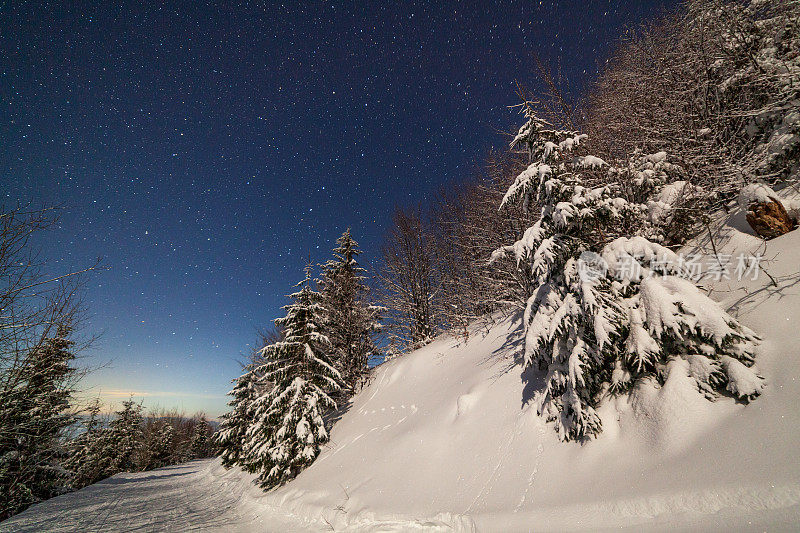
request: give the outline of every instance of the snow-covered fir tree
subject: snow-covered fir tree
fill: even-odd
[[[107,428],[103,430],[98,439],[96,456],[100,467],[100,480],[121,472],[137,470],[136,456],[142,441],[142,406],[130,399],[123,402],[122,409],[116,412],[113,419]]]
[[[15,374],[18,379],[15,383],[5,383],[0,390],[0,520],[20,511],[31,504],[51,497],[63,491],[68,482],[67,472],[58,465],[65,451],[63,445],[64,433],[76,418],[69,408],[75,368],[71,366],[74,356],[72,349],[74,342],[69,339],[71,329],[67,326],[59,326],[54,337],[47,338],[22,358],[22,368]]]
[[[150,444],[151,449],[147,450],[148,456],[148,460],[146,466],[145,464],[143,470],[149,470],[163,467],[173,463],[175,447],[174,445],[175,433],[173,426],[169,423],[163,423],[156,434],[154,441]]]
[[[334,258],[322,265],[322,273],[318,281],[320,300],[323,310],[323,332],[330,339],[329,357],[340,373],[349,393],[354,392],[368,372],[368,361],[378,352],[374,336],[380,327],[378,321],[379,308],[368,303],[366,299],[369,289],[364,283],[366,270],[359,265],[356,257],[361,253],[348,228],[337,241],[337,247],[333,250]]]
[[[320,450],[320,446],[329,440],[323,416],[327,410],[337,408],[331,395],[342,388],[342,378],[326,354],[330,347],[330,340],[321,333],[322,307],[318,302],[318,295],[311,288],[311,268],[307,267],[305,279],[296,286],[301,290],[290,295],[293,303],[285,306],[286,316],[275,321],[285,334],[285,339],[262,348],[263,365],[253,370],[260,380],[274,384],[251,404],[252,422],[247,431],[244,448],[246,469],[259,474],[259,483],[264,488],[270,488],[288,481],[313,462]]]
[[[524,312],[525,342],[525,364],[544,371],[544,386],[533,395],[538,412],[553,424],[563,440],[583,440],[601,432],[601,421],[595,409],[607,392],[628,390],[636,380],[650,375],[663,383],[674,370],[693,377],[699,390],[711,397],[725,391],[746,402],[760,393],[763,383],[752,367],[757,336],[730,316],[685,277],[681,260],[672,250],[630,233],[644,227],[647,206],[622,199],[616,183],[589,188],[583,184],[591,177],[597,184],[608,164],[595,156],[578,154],[587,136],[557,129],[537,118],[531,105],[525,105],[527,121],[511,146],[523,146],[531,156],[531,164],[517,177],[502,201],[501,208],[512,201],[541,207],[540,217],[515,244],[494,251],[493,262],[509,256],[536,281]]]
[[[221,416],[220,426],[214,437],[214,441],[220,453],[222,464],[228,468],[238,464],[242,464],[243,454],[243,445],[248,428],[250,424],[251,404],[256,399],[255,377],[252,364],[244,367],[244,373],[234,381],[235,387],[228,393],[232,398],[227,405],[232,409]]]
[[[190,456],[192,459],[203,458],[210,456],[210,444],[208,436],[209,432],[209,426],[205,418],[201,417],[194,426],[192,434],[192,438],[190,444]]]
[[[100,417],[101,405],[99,397],[87,408],[82,431],[68,446],[69,454],[63,464],[64,469],[70,472],[70,488],[79,489],[102,479],[101,468],[99,457],[99,448],[100,436],[104,430]]]

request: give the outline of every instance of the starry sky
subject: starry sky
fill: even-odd
[[[89,278],[84,299],[90,314],[84,330],[102,335],[83,361],[98,368],[83,381],[86,396],[100,395],[111,406],[133,393],[147,405],[205,411],[215,417],[225,411],[226,394],[257,334],[277,317],[306,260],[325,261],[337,237],[349,226],[365,251],[364,260],[373,268],[393,206],[422,202],[441,186],[454,186],[478,164],[488,148],[507,142],[500,132],[514,130],[520,119],[508,106],[516,103],[514,81],[535,84],[533,52],[565,73],[575,96],[581,95],[623,31],[676,4],[675,0],[519,2],[287,2],[15,2],[0,2],[0,193],[4,204],[63,205],[60,224],[38,240],[53,273],[86,267],[100,256],[108,269]]]

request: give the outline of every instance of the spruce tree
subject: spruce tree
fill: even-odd
[[[99,467],[99,479],[103,479],[121,472],[127,471],[132,472],[138,469],[136,460],[142,440],[142,406],[130,399],[123,402],[122,409],[116,413],[108,428],[104,429],[99,436],[97,443],[97,451],[96,456]]]
[[[143,470],[149,470],[163,467],[174,463],[174,446],[175,434],[173,426],[170,423],[166,422],[161,425],[152,444],[152,449],[148,450],[149,454],[149,459]]]
[[[274,321],[285,333],[284,340],[264,347],[261,354],[265,362],[253,371],[260,381],[274,385],[259,396],[252,404],[252,422],[247,431],[245,446],[245,466],[249,471],[259,473],[259,484],[265,489],[277,486],[293,478],[313,461],[319,453],[321,445],[328,441],[328,434],[323,417],[327,409],[336,409],[336,404],[331,395],[342,388],[341,374],[332,364],[325,352],[330,349],[330,341],[321,331],[322,307],[318,302],[318,296],[311,288],[311,268],[307,267],[305,279],[296,286],[301,290],[288,296],[295,302],[284,307],[287,315]]]
[[[102,425],[100,418],[101,403],[98,397],[86,410],[88,415],[83,424],[83,430],[69,445],[69,455],[63,463],[64,469],[70,472],[70,488],[79,489],[102,479],[101,468],[99,457],[99,447],[100,437],[105,429]]]
[[[243,445],[250,422],[251,406],[256,397],[256,390],[254,381],[253,366],[248,364],[244,369],[245,371],[240,377],[234,380],[235,386],[228,394],[233,397],[228,405],[232,410],[222,415],[220,426],[214,437],[214,441],[219,451],[222,463],[227,468],[237,464],[242,464],[243,454]]]
[[[72,351],[73,341],[69,340],[71,329],[67,326],[59,326],[55,337],[45,339],[22,359],[23,365],[18,374],[19,382],[6,384],[0,391],[0,520],[22,510],[31,504],[51,497],[65,490],[69,478],[59,464],[64,454],[64,433],[75,420],[74,414],[70,411],[70,401],[72,393],[72,379],[76,370],[71,365],[74,358]]]
[[[209,456],[209,442],[208,435],[209,427],[205,418],[201,417],[194,426],[190,446],[190,458],[193,459],[204,458]]]
[[[531,157],[531,164],[518,176],[505,195],[501,208],[512,201],[542,208],[539,218],[518,241],[493,253],[493,261],[509,255],[533,280],[535,289],[528,300],[523,318],[525,329],[525,364],[544,370],[544,385],[533,394],[538,412],[554,425],[563,440],[584,440],[601,432],[601,421],[595,409],[606,391],[627,391],[638,380],[649,376],[663,383],[675,372],[694,379],[699,390],[710,397],[726,392],[745,402],[759,394],[764,383],[752,367],[757,337],[720,308],[686,277],[680,258],[673,251],[633,233],[642,227],[652,231],[645,223],[646,206],[622,198],[616,183],[589,188],[583,184],[589,179],[602,182],[607,162],[590,155],[577,155],[587,136],[554,128],[537,117],[529,104],[525,106],[528,120],[511,146],[523,145]]]
[[[378,352],[374,337],[379,328],[378,319],[379,308],[368,304],[366,300],[369,288],[364,284],[366,270],[359,265],[356,257],[361,253],[348,228],[337,241],[337,247],[333,250],[334,258],[322,265],[322,273],[318,282],[320,289],[320,302],[324,310],[324,332],[330,341],[329,355],[334,365],[340,372],[348,393],[354,392],[367,374],[369,360]]]

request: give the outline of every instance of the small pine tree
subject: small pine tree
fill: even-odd
[[[244,368],[245,372],[238,378],[234,380],[235,386],[228,394],[233,397],[228,405],[232,409],[221,416],[220,426],[214,437],[214,442],[219,452],[223,466],[227,468],[237,464],[242,464],[243,454],[243,445],[250,422],[251,406],[256,397],[256,390],[254,380],[253,366],[249,365]]]
[[[541,215],[518,242],[494,252],[493,261],[512,254],[520,267],[536,281],[524,313],[525,339],[525,364],[544,370],[544,386],[533,395],[538,412],[554,424],[562,440],[582,440],[599,434],[602,424],[595,410],[606,390],[628,390],[636,380],[650,375],[663,382],[675,368],[694,378],[698,388],[709,396],[726,391],[745,401],[758,395],[764,384],[752,368],[756,336],[730,316],[688,280],[682,278],[681,260],[671,251],[640,236],[626,237],[643,225],[646,206],[623,200],[614,184],[591,188],[584,187],[584,177],[593,169],[608,167],[605,162],[591,155],[575,156],[572,152],[585,141],[586,135],[553,129],[536,117],[531,106],[525,105],[528,120],[513,143],[525,146],[533,160],[511,185],[501,207],[512,201],[541,205]],[[586,275],[594,260],[607,266],[607,271],[596,269]]]
[[[293,478],[316,458],[321,447],[329,439],[323,416],[326,409],[336,409],[336,402],[329,396],[342,388],[341,375],[326,355],[331,343],[320,331],[323,308],[317,301],[319,296],[311,289],[311,270],[308,266],[305,279],[297,285],[301,290],[289,296],[295,301],[285,307],[286,316],[275,321],[285,334],[285,340],[267,346],[262,350],[263,364],[254,371],[261,381],[275,384],[252,403],[252,422],[248,430],[244,449],[246,457],[244,466],[250,471],[259,473],[259,483],[264,489],[277,486]]]
[[[324,332],[330,341],[330,348],[328,352],[333,363],[341,374],[347,391],[351,393],[356,390],[368,372],[368,362],[378,351],[374,338],[375,333],[379,330],[378,316],[379,308],[368,304],[365,299],[369,289],[364,283],[366,270],[359,265],[356,257],[361,253],[348,228],[337,241],[337,247],[333,250],[334,258],[323,265],[319,285],[320,302],[324,310],[323,315]]]
[[[138,470],[136,457],[142,442],[142,406],[131,399],[123,402],[122,410],[116,412],[114,417],[109,426],[102,431],[97,439],[95,456],[99,467],[99,479],[103,479],[121,472]]]
[[[71,473],[70,484],[71,489],[78,489],[100,480],[101,476],[98,454],[98,445],[100,437],[104,429],[100,419],[101,404],[98,397],[86,410],[88,415],[83,425],[83,430],[69,445],[69,455],[62,466]]]
[[[175,463],[175,443],[174,445],[175,434],[173,426],[169,423],[165,421],[161,426],[156,435],[155,440],[152,444],[152,448],[148,450],[149,454],[148,463],[144,466],[144,470],[149,470],[158,468]]]
[[[190,457],[193,459],[204,458],[209,456],[209,441],[208,437],[209,431],[209,426],[205,418],[201,417],[194,426],[190,446]]]
[[[19,512],[31,504],[51,497],[63,491],[68,483],[67,473],[58,465],[64,452],[63,442],[64,432],[76,420],[70,409],[70,399],[73,391],[71,379],[76,371],[71,365],[75,357],[71,350],[74,342],[68,339],[72,330],[67,326],[60,326],[55,337],[46,339],[22,359],[23,363],[18,382],[5,385],[0,392],[0,520]]]

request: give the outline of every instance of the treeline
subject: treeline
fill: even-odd
[[[63,463],[64,470],[69,472],[69,488],[78,489],[121,472],[136,472],[149,470],[215,455],[212,440],[214,429],[203,414],[196,414],[190,417],[176,411],[157,410],[142,414],[142,405],[130,400],[122,402],[122,408],[109,417],[100,415],[101,406],[98,400],[88,408],[85,415],[81,418],[76,437],[66,442],[66,457]]]
[[[142,407],[129,400],[114,416],[102,417],[97,402],[86,410],[75,396],[79,381],[86,371],[79,364],[78,356],[92,341],[75,335],[83,317],[79,297],[84,276],[97,267],[57,276],[47,273],[30,243],[37,233],[52,226],[57,220],[56,211],[20,208],[0,210],[0,521],[16,514],[32,504],[95,482],[120,472],[145,470],[212,455],[211,438],[214,430],[201,414],[187,418],[176,412],[142,413]]]
[[[511,265],[490,265],[489,260],[493,251],[503,244],[520,236],[533,217],[527,206],[512,206],[500,212],[498,207],[516,172],[524,166],[521,154],[493,152],[488,158],[483,173],[477,172],[456,187],[443,188],[430,203],[395,209],[381,252],[381,262],[377,276],[379,303],[385,310],[385,330],[388,342],[387,355],[391,357],[427,344],[437,335],[445,332],[468,339],[469,333],[468,325],[479,319],[488,319],[495,311],[521,305],[530,289],[530,280]]]
[[[744,402],[757,398],[765,385],[754,363],[758,337],[712,301],[686,270],[675,250],[710,224],[709,213],[730,209],[738,192],[751,183],[782,185],[798,178],[800,140],[800,2],[689,0],[674,12],[626,33],[586,97],[573,104],[544,64],[539,67],[540,90],[518,90],[524,123],[505,150],[492,152],[476,175],[461,178],[428,203],[396,209],[384,243],[373,301],[383,317],[387,358],[421,347],[443,332],[469,339],[469,326],[479,319],[489,322],[500,312],[521,311],[525,339],[522,363],[541,376],[531,401],[563,440],[586,441],[603,431],[596,407],[608,395],[627,394],[643,381],[690,380],[709,400],[725,394]],[[365,297],[334,302],[314,290],[310,271],[277,323],[283,336],[259,351],[257,359],[234,384],[231,407],[218,436],[224,465],[237,465],[258,474],[261,486],[268,489],[291,479],[317,457],[341,402],[357,389],[346,380],[340,352],[330,342],[348,327],[330,319],[344,309],[369,307]],[[368,314],[356,331],[373,331],[377,314]],[[357,375],[368,373],[359,362]]]

